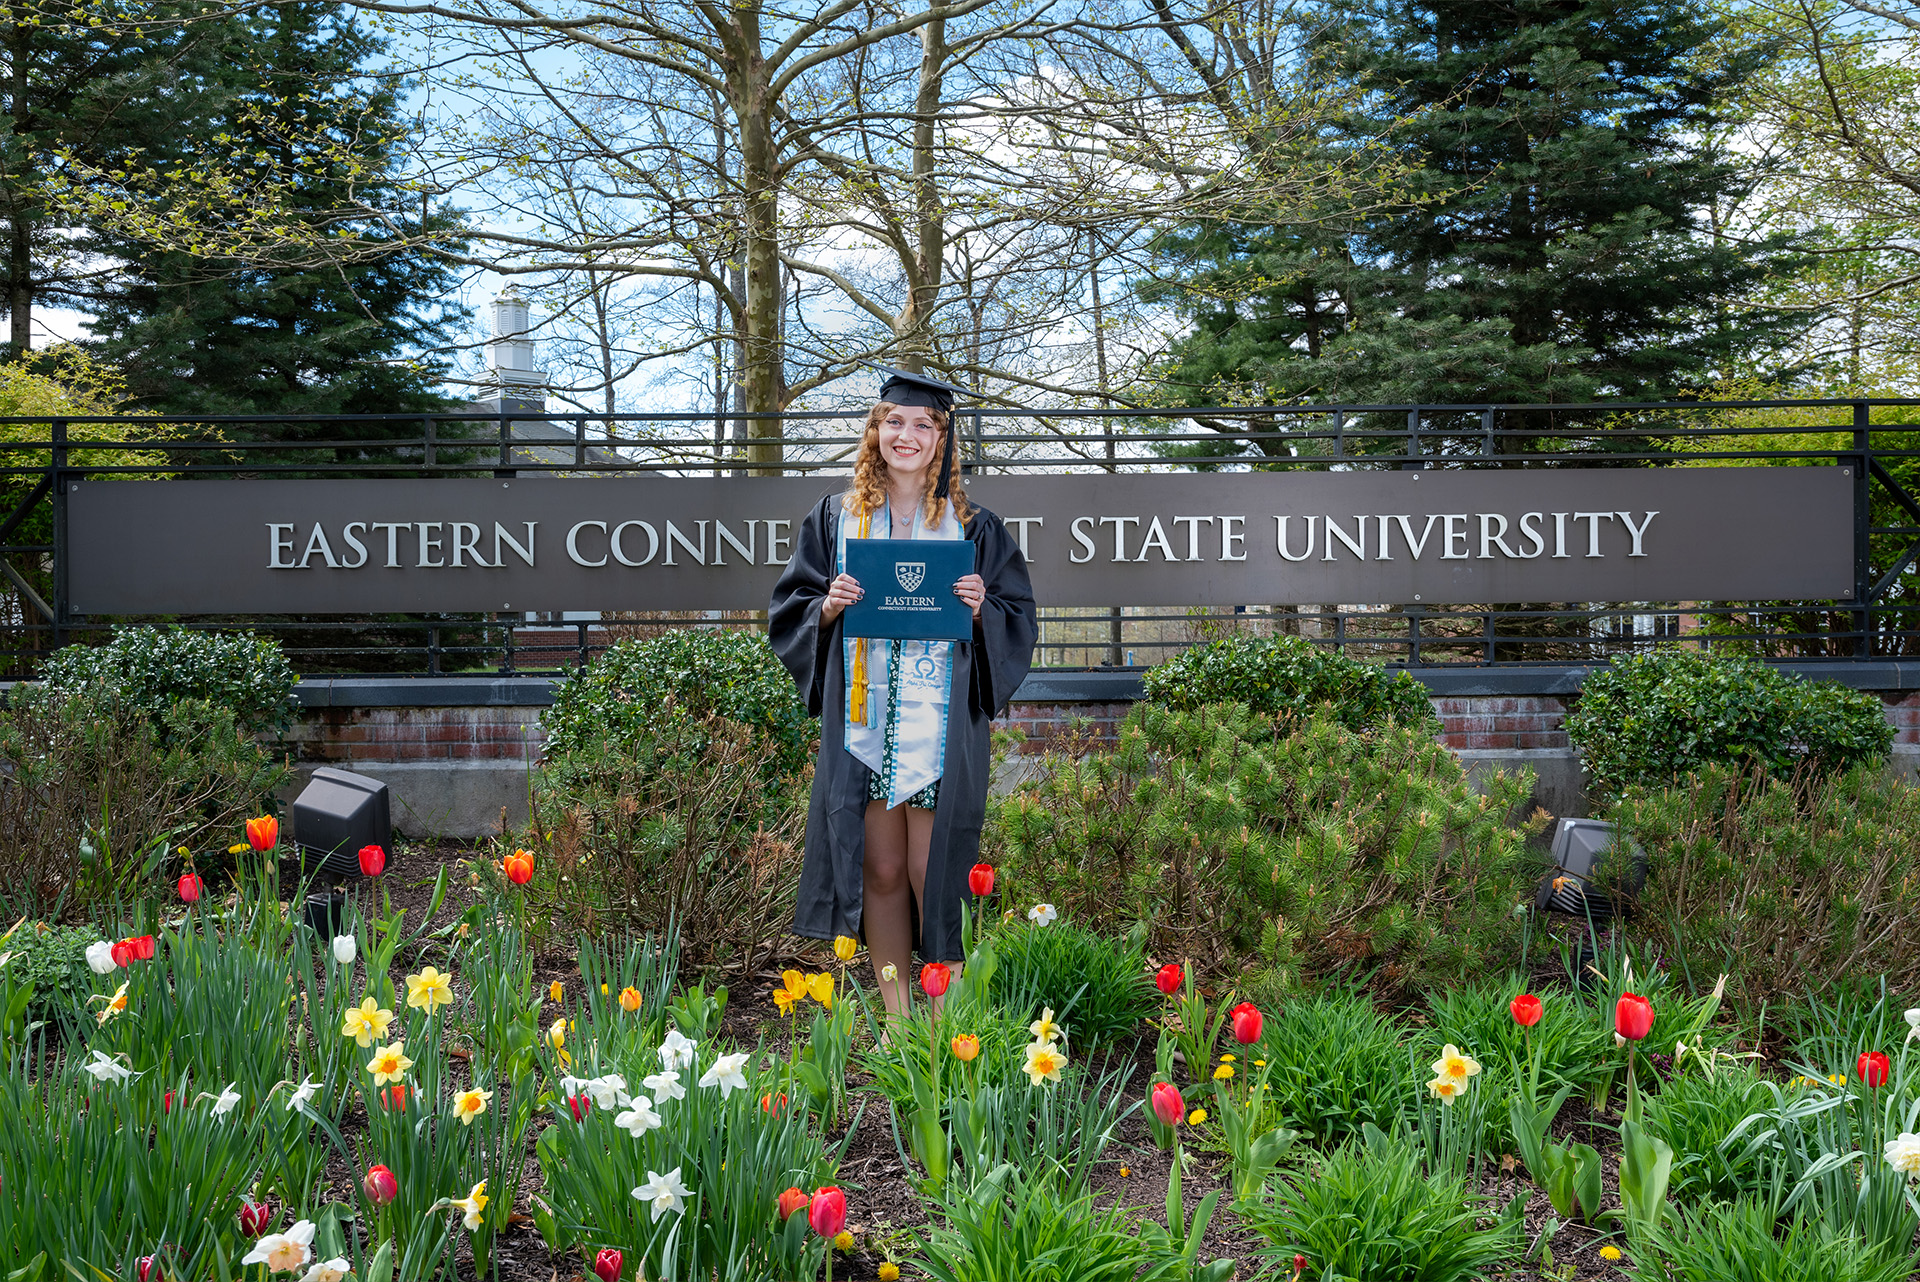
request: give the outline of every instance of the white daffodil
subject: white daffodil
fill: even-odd
[[[573,1076],[563,1076],[560,1083],[563,1094],[569,1096],[577,1095],[591,1084],[589,1080]]]
[[[880,980],[887,982],[892,982],[898,977],[898,967],[893,963],[889,962],[884,965],[880,972]]]
[[[643,1085],[652,1092],[655,1105],[662,1105],[669,1100],[685,1098],[686,1090],[680,1083],[679,1072],[671,1070],[665,1070],[660,1073],[647,1076],[643,1080]]]
[[[698,1043],[685,1037],[677,1028],[671,1028],[658,1051],[659,1056],[665,1069],[677,1072],[691,1067],[695,1061],[695,1053]]]
[[[96,1048],[92,1053],[93,1059],[84,1066],[85,1071],[93,1075],[101,1082],[123,1082],[134,1076],[134,1072],[106,1055]]]
[[[216,1096],[202,1096],[202,1098],[213,1098],[212,1114],[216,1117],[223,1117],[232,1111],[241,1101],[241,1097],[234,1089],[235,1083],[231,1082]]]
[[[616,1074],[609,1074],[581,1083],[597,1108],[610,1109],[623,1107],[628,1103],[629,1097],[623,1076]]]
[[[299,1282],[340,1282],[351,1273],[351,1263],[342,1256],[331,1260],[314,1264]]]
[[[1907,1038],[1908,1042],[1920,1038],[1920,1008],[1913,1008],[1904,1011],[1904,1017],[1910,1028]]]
[[[1885,1142],[1884,1151],[1886,1161],[1896,1170],[1910,1177],[1920,1176],[1920,1136],[1910,1132],[1903,1132],[1896,1138]]]
[[[103,975],[110,973],[118,967],[112,956],[112,942],[102,940],[89,945],[85,949],[86,960],[91,970],[96,974]]]
[[[645,1096],[632,1100],[630,1108],[617,1114],[614,1120],[616,1125],[626,1130],[636,1139],[642,1138],[646,1131],[662,1126],[662,1119]]]
[[[284,1233],[269,1234],[258,1240],[252,1250],[240,1260],[242,1264],[265,1264],[270,1272],[292,1272],[311,1259],[311,1246],[316,1226],[311,1220],[300,1220]]]
[[[466,1198],[450,1199],[446,1205],[463,1212],[463,1225],[470,1232],[476,1231],[481,1227],[483,1211],[490,1199],[486,1192],[486,1180],[475,1184]]]
[[[684,1198],[693,1191],[682,1183],[680,1166],[663,1175],[648,1169],[646,1182],[632,1190],[632,1196],[652,1207],[652,1221],[657,1223],[660,1218],[669,1212],[684,1213]]]
[[[1058,916],[1057,910],[1049,903],[1040,903],[1031,908],[1027,914],[1030,920],[1038,926],[1044,927],[1050,925]]]
[[[354,935],[346,934],[335,937],[332,941],[331,949],[334,960],[343,967],[352,965],[357,956],[357,940]]]
[[[700,1078],[698,1084],[702,1087],[719,1086],[723,1100],[734,1089],[746,1090],[748,1085],[742,1069],[749,1059],[748,1053],[735,1053],[720,1057]]]
[[[290,1096],[285,1106],[286,1111],[296,1111],[310,1104],[320,1091],[321,1083],[310,1078],[300,1082]]]

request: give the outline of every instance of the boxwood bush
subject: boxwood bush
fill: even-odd
[[[1302,717],[1327,704],[1343,726],[1358,731],[1391,720],[1410,725],[1438,725],[1426,688],[1410,675],[1361,662],[1297,637],[1235,636],[1185,651],[1144,674],[1144,695],[1149,701],[1182,711],[1217,703],[1238,702],[1261,714]]]
[[[174,703],[183,699],[199,700],[232,712],[239,725],[250,733],[286,730],[298,708],[292,692],[298,678],[277,642],[248,633],[216,633],[164,627],[132,627],[119,630],[102,646],[67,646],[55,652],[42,665],[42,689],[22,688],[15,697],[27,699],[54,693],[69,701],[76,697],[111,705],[118,715],[136,714],[159,724]]]
[[[646,639],[622,641],[557,685],[552,706],[544,718],[550,756],[569,754],[587,747],[621,749],[651,739],[670,710],[683,717],[719,716],[743,724],[766,740],[769,774],[789,775],[803,769],[812,754],[816,730],[787,673],[760,633],[686,630]]]
[[[1749,658],[1670,649],[1619,660],[1590,676],[1564,726],[1598,794],[1612,796],[1633,785],[1660,786],[1709,764],[1741,767],[1750,763],[1783,774],[1803,766],[1825,773],[1886,757],[1894,735],[1878,696],[1829,683],[1796,678]]]

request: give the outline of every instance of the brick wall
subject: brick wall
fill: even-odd
[[[350,766],[360,762],[525,762],[537,759],[544,739],[538,707],[421,707],[417,708],[321,708],[309,710],[292,728],[284,741],[296,764]]]
[[[320,708],[309,710],[284,741],[296,764],[350,766],[357,762],[525,762],[537,760],[544,738],[537,707]],[[1569,749],[1562,723],[1572,701],[1562,696],[1446,696],[1432,700],[1442,722],[1441,743],[1456,750]],[[1015,703],[1002,724],[1025,732],[1024,754],[1042,753],[1076,721],[1085,721],[1095,742],[1110,743],[1131,705],[1124,702],[1100,703]],[[1888,698],[1887,715],[1896,728],[1896,744],[1920,746],[1920,693]]]
[[[1896,731],[1895,744],[1920,745],[1920,693],[1913,693],[1897,700],[1888,695],[1887,714]]]

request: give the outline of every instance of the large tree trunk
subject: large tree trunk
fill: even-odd
[[[743,9],[738,30],[744,47],[753,51],[735,82],[736,114],[740,129],[746,299],[739,410],[757,414],[776,413],[784,408],[785,392],[782,332],[782,290],[778,214],[778,161],[771,123],[771,105],[766,66],[759,56],[758,15]],[[781,419],[757,419],[747,424],[748,453],[752,475],[779,475],[783,456]]]

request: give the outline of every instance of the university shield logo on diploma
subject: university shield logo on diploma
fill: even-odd
[[[918,589],[925,578],[925,562],[896,562],[894,567],[896,578],[903,590],[910,593]]]

